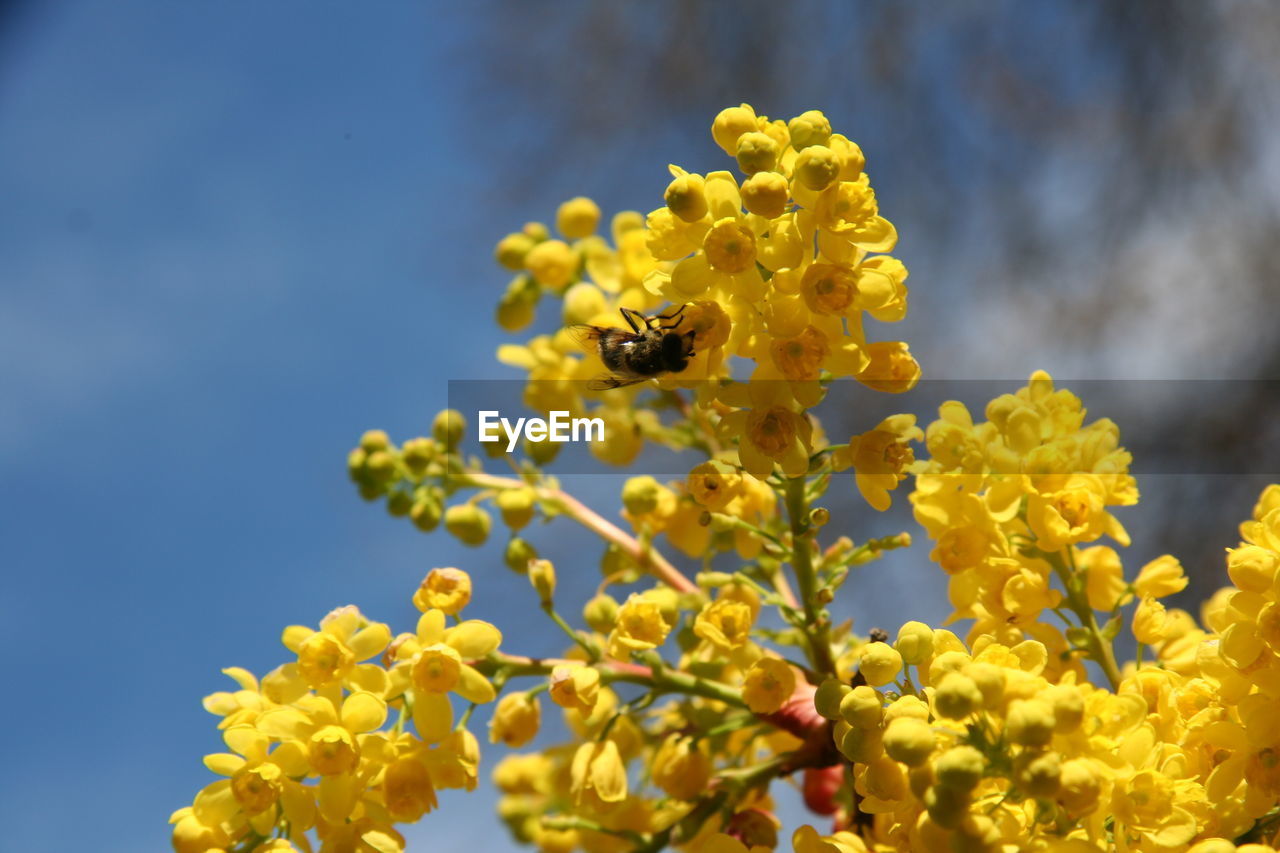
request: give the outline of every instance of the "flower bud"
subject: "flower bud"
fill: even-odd
[[[903,624],[898,633],[895,647],[902,657],[904,664],[911,665],[919,665],[933,655],[933,630],[927,625],[917,621],[910,621]]]
[[[525,540],[519,537],[513,537],[507,544],[504,554],[504,562],[511,570],[520,574],[527,574],[529,567],[530,561],[537,559],[538,554],[535,548]]]
[[[735,154],[740,170],[749,175],[762,171],[772,170],[776,164],[778,153],[778,146],[773,138],[763,132],[751,132],[742,135],[738,140]]]
[[[935,736],[927,722],[910,717],[901,717],[890,722],[884,731],[884,747],[889,756],[909,766],[916,766],[925,762],[933,752],[935,745]]]
[[[438,450],[434,439],[419,437],[406,441],[402,448],[402,461],[410,474],[416,477],[421,477],[434,459]]]
[[[651,512],[656,509],[663,489],[656,479],[648,475],[643,475],[628,479],[623,488],[621,497],[624,506],[628,512],[634,515],[643,515]]]
[[[387,451],[390,447],[390,441],[387,433],[382,430],[368,430],[362,436],[360,442],[360,446],[368,455],[379,451]]]
[[[1140,597],[1149,597],[1161,598],[1177,593],[1186,587],[1189,582],[1179,561],[1171,555],[1166,554],[1146,564],[1140,571],[1134,582],[1134,589]]]
[[[1040,699],[1018,699],[1011,703],[1007,714],[1004,728],[1006,737],[1013,743],[1025,746],[1038,747],[1047,745],[1052,738],[1056,724],[1052,707],[1046,702]]]
[[[506,235],[495,247],[495,258],[500,265],[512,271],[518,271],[524,268],[525,257],[535,244],[534,240],[526,234],[517,232]]]
[[[945,675],[937,685],[934,700],[937,711],[940,716],[951,719],[962,720],[983,706],[983,695],[973,680],[959,672],[950,672]]]
[[[874,689],[866,685],[858,685],[844,695],[838,707],[838,715],[855,728],[868,729],[878,727],[884,716],[884,698]]]
[[[532,696],[527,693],[514,693],[502,697],[496,705],[489,726],[491,743],[503,742],[508,747],[517,748],[527,743],[537,735],[540,727],[540,703],[536,696]]]
[[[600,681],[600,674],[598,670],[584,665],[555,666],[549,678],[549,695],[556,704],[567,709],[574,709],[589,715],[595,707],[599,697]]]
[[[939,785],[935,785],[926,790],[923,802],[931,820],[942,827],[952,829],[958,826],[967,814],[970,801],[968,792],[955,788]]]
[[[684,222],[696,222],[706,215],[708,208],[705,196],[705,179],[699,174],[683,174],[674,178],[668,186],[664,194],[666,204],[673,214]]]
[[[436,441],[445,448],[447,452],[456,453],[465,433],[466,425],[465,419],[461,413],[452,409],[447,409],[440,412],[433,421],[432,432]]]
[[[566,289],[563,298],[563,318],[566,326],[589,323],[595,316],[607,310],[607,305],[603,292],[595,284],[587,282],[579,282]]]
[[[809,110],[794,118],[787,123],[791,147],[798,152],[810,146],[825,146],[831,137],[832,131],[830,122],[822,112],[817,110]]]
[[[1252,592],[1266,592],[1276,577],[1278,561],[1274,553],[1256,545],[1245,545],[1228,551],[1227,564],[1228,574],[1233,584],[1240,589]]]
[[[938,784],[966,792],[972,790],[982,778],[986,765],[986,759],[977,748],[967,745],[959,745],[951,748],[942,753],[934,763],[933,768]]]
[[[863,763],[868,763],[883,755],[885,750],[883,738],[884,733],[880,728],[864,729],[850,727],[837,742],[838,750],[852,762]]]
[[[535,559],[528,564],[528,574],[531,584],[539,596],[540,602],[543,606],[549,606],[553,599],[556,586],[556,577],[554,567],[550,560],[542,559]]]
[[[1024,751],[1016,757],[1014,764],[1014,773],[1016,782],[1025,792],[1034,797],[1045,798],[1054,796],[1060,787],[1061,775],[1061,761],[1058,753],[1050,751],[1046,752]]]
[[[843,698],[851,692],[852,688],[848,685],[835,678],[826,678],[816,691],[814,698],[815,708],[820,715],[829,720],[835,720],[841,717],[840,707]]]
[[[595,596],[584,605],[583,612],[584,621],[592,630],[606,635],[614,626],[619,606],[617,600],[604,592]]]
[[[495,319],[499,326],[506,331],[513,332],[522,330],[535,320],[537,302],[540,292],[535,284],[530,288],[531,281],[525,277],[518,277],[511,282],[495,310]]]
[[[902,657],[897,650],[885,643],[877,642],[869,642],[862,646],[859,653],[859,671],[865,678],[868,684],[874,687],[888,684],[894,681],[902,668]]]
[[[499,492],[495,500],[505,524],[513,530],[519,530],[528,524],[532,519],[535,512],[535,500],[536,496],[532,488],[526,487],[508,489]]]
[[[402,489],[394,489],[387,495],[387,509],[389,514],[395,517],[402,517],[409,514],[413,504],[413,497],[409,492]]]
[[[1078,688],[1069,684],[1052,685],[1042,696],[1052,707],[1055,720],[1055,733],[1066,734],[1078,730],[1084,719],[1084,701]]]
[[[579,257],[568,244],[559,240],[548,240],[533,247],[528,253],[525,259],[526,268],[538,283],[551,290],[559,291],[572,282],[576,276],[579,264]]]
[[[730,157],[736,155],[738,139],[744,134],[755,131],[758,127],[754,110],[748,105],[744,104],[738,107],[732,107],[722,110],[713,121],[712,134],[715,141]]]
[[[568,239],[579,239],[587,237],[595,233],[602,213],[594,201],[585,197],[576,197],[561,204],[556,212],[556,229]]]
[[[442,514],[442,506],[438,497],[426,490],[419,490],[415,495],[415,500],[409,512],[410,519],[416,527],[424,532],[431,532],[438,527]]]
[[[837,180],[841,167],[841,161],[833,151],[825,146],[815,145],[800,152],[795,161],[793,172],[796,179],[811,191],[820,192]]]
[[[560,451],[562,443],[547,440],[535,441],[526,439],[523,443],[524,453],[537,465],[542,466],[551,463],[557,456]]]
[[[759,171],[747,178],[742,184],[740,190],[743,205],[748,212],[770,219],[776,218],[786,212],[790,196],[790,187],[785,177],[777,172],[769,171]]]
[[[481,508],[472,504],[462,504],[449,507],[445,512],[444,519],[446,529],[464,544],[473,547],[481,545],[487,540],[491,526],[490,516]]]
[[[1134,635],[1138,642],[1150,645],[1158,644],[1165,639],[1167,627],[1167,613],[1165,608],[1161,603],[1150,597],[1145,597],[1140,602],[1134,613],[1132,627]]]

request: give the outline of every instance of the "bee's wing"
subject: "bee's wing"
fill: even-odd
[[[646,381],[649,377],[624,378],[617,376],[606,374],[588,381],[586,386],[589,390],[598,391],[611,390],[632,385]]]
[[[594,353],[598,351],[601,337],[614,331],[606,327],[583,324],[577,324],[566,327],[573,339],[587,352]]]

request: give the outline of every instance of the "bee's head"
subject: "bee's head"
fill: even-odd
[[[693,348],[695,335],[693,331],[683,333],[668,331],[663,335],[662,344],[662,355],[664,364],[669,371],[678,372],[684,369],[687,365],[688,359],[693,356]]]

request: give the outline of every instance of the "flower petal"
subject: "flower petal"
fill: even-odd
[[[344,727],[353,732],[360,733],[372,731],[382,726],[387,716],[387,707],[383,700],[371,693],[358,692],[350,695],[344,700],[341,711],[341,720]]]
[[[427,743],[437,743],[445,739],[451,731],[453,722],[452,708],[447,694],[415,691],[413,707],[413,719],[420,738]]]

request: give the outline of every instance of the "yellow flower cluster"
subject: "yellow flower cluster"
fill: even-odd
[[[794,853],[999,852],[1275,853],[1280,826],[1280,485],[1266,489],[1226,561],[1231,584],[1194,615],[1164,602],[1189,584],[1180,561],[1166,554],[1127,575],[1118,551],[1130,538],[1113,512],[1139,500],[1115,423],[1088,419],[1082,400],[1041,373],[987,404],[983,421],[952,401],[922,430],[913,414],[894,415],[834,445],[811,414],[835,377],[852,377],[877,391],[907,391],[920,374],[904,342],[867,342],[863,320],[897,321],[906,311],[905,267],[888,255],[897,233],[879,213],[859,149],[812,110],[783,123],[738,106],[719,113],[711,133],[742,174],[672,169],[662,208],[614,217],[610,242],[597,235],[601,211],[587,198],[564,203],[551,230],[535,223],[499,242],[497,259],[516,275],[497,312],[504,329],[525,328],[544,297],[562,300],[555,330],[498,354],[528,371],[528,406],[603,417],[607,440],[590,446],[604,462],[627,464],[651,441],[696,457],[683,480],[633,475],[621,489],[621,525],[585,506],[545,471],[557,444],[527,443],[504,477],[465,452],[466,420],[458,411],[440,412],[429,434],[397,444],[373,429],[347,457],[358,492],[429,533],[439,527],[472,548],[507,528],[503,563],[528,579],[531,599],[567,641],[561,657],[535,658],[501,652],[498,627],[460,616],[473,595],[470,575],[453,567],[432,570],[411,596],[421,615],[413,632],[396,635],[350,606],[282,636],[294,658],[261,678],[227,669],[239,689],[208,696],[228,750],[205,757],[217,779],[171,818],[177,853],[397,853],[405,848],[398,828],[437,808],[437,790],[476,787],[480,746],[468,727],[480,708],[492,743],[519,750],[495,765],[500,818],[516,839],[548,853],[684,850],[694,853],[767,853],[788,837]],[[846,470],[871,508],[884,511],[910,476],[910,502],[948,584],[954,621],[972,620],[964,636],[915,621],[858,635],[837,597],[863,564],[912,541],[906,532],[855,543],[822,503],[834,474]],[[601,578],[583,597],[529,541],[536,522],[574,522],[602,540]],[[783,833],[770,792],[777,781],[793,780],[815,822]],[[544,706],[563,715],[564,742],[544,744]],[[1131,661],[1117,658],[1117,640],[1127,628],[1137,648]],[[662,551],[669,546],[701,570],[690,576]],[[582,605],[576,626],[562,610],[566,599]]]
[[[498,358],[530,373],[526,401],[533,409],[583,412],[592,393],[585,382],[609,373],[597,352],[585,352],[570,328],[575,324],[621,328],[620,308],[646,313],[663,304],[681,333],[692,332],[692,357],[684,369],[660,377],[660,388],[691,388],[722,443],[736,440],[736,463],[761,480],[778,464],[788,477],[804,473],[815,446],[815,432],[806,411],[821,401],[831,377],[854,377],[878,391],[906,391],[918,380],[920,370],[903,341],[867,342],[864,315],[886,323],[903,319],[907,309],[906,267],[886,254],[897,242],[896,230],[880,213],[859,146],[833,130],[824,114],[812,110],[787,121],[763,117],[746,105],[723,110],[713,122],[712,138],[735,161],[742,178],[727,170],[696,174],[673,165],[664,205],[648,214],[622,213],[613,220],[613,246],[593,234],[600,212],[585,198],[566,202],[557,215],[557,228],[566,240],[552,240],[546,227],[534,223],[498,243],[498,261],[520,273],[498,310],[506,328],[522,328],[533,316],[510,308],[549,293],[562,296],[564,328],[520,346],[503,346]],[[634,460],[645,438],[677,446],[682,438],[664,429],[655,413],[630,406],[631,391],[603,393],[604,404],[593,413],[606,419],[606,441],[591,447],[605,461],[622,465]],[[747,382],[732,382],[728,358],[737,356],[753,363]]]
[[[952,618],[974,618],[970,639],[986,633],[1014,643],[1027,634],[1044,642],[1055,654],[1064,648],[1064,641],[1056,629],[1039,621],[1042,611],[1059,607],[1064,595],[1050,584],[1056,572],[1074,583],[1088,575],[1091,589],[1100,590],[1104,581],[1089,566],[1114,553],[1104,547],[1082,552],[1077,547],[1107,536],[1125,546],[1130,538],[1110,508],[1135,504],[1139,493],[1128,471],[1131,456],[1120,447],[1117,425],[1104,418],[1085,425],[1086,412],[1080,399],[1067,390],[1057,390],[1048,375],[1037,372],[1022,390],[996,398],[986,408],[987,421],[977,422],[962,402],[946,402],[924,436],[930,459],[921,466],[911,498],[915,517],[936,544],[930,556],[950,577],[949,594],[956,611]],[[1100,592],[1090,597],[1097,609],[1110,611],[1122,602],[1123,582],[1109,599]]]
[[[351,605],[327,614],[317,630],[297,625],[284,629],[283,644],[297,657],[258,679],[240,667],[223,670],[240,688],[206,696],[205,708],[217,717],[227,751],[205,756],[206,767],[223,778],[201,789],[191,805],[173,813],[173,844],[177,853],[293,851],[400,853],[405,843],[395,825],[414,822],[437,806],[436,790],[476,787],[480,748],[462,719],[455,727],[451,694],[471,704],[489,703],[496,696],[493,684],[472,665],[496,651],[502,635],[485,621],[456,619],[471,597],[471,578],[457,568],[432,569],[412,598],[422,613],[415,632],[393,637],[387,625],[369,620]],[[454,617],[456,623],[446,628],[446,616]]]

